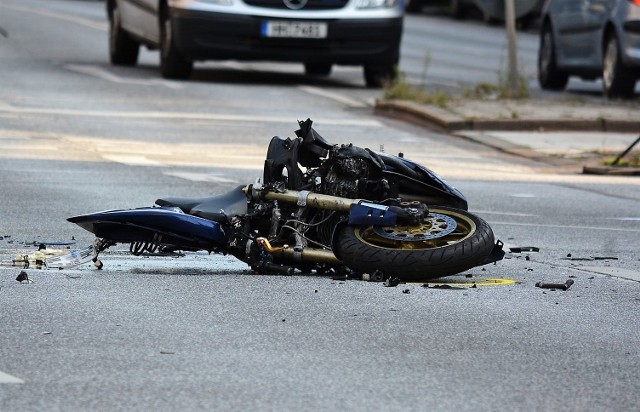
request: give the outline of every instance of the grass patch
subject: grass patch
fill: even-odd
[[[384,84],[384,99],[392,99],[412,101],[423,104],[434,105],[443,108],[447,108],[450,101],[451,97],[448,93],[440,91],[427,92],[423,89],[420,89],[412,86],[406,82],[405,74],[399,73],[396,78]]]
[[[616,166],[625,167],[640,167],[640,152],[632,152],[617,162]],[[602,160],[602,164],[606,166],[611,166],[616,158],[617,157],[607,157]]]

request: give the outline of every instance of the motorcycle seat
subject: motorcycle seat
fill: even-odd
[[[230,218],[234,216],[247,214],[247,199],[245,194],[242,190],[243,186],[239,186],[234,189],[226,193],[209,197],[199,198],[181,198],[173,197],[156,199],[155,204],[159,206],[171,206],[180,208],[184,213],[210,220],[220,222],[227,222]]]

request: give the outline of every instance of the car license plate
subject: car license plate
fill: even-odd
[[[262,37],[269,37],[292,38],[327,38],[327,24],[323,22],[310,22],[288,21],[264,21],[262,24]]]

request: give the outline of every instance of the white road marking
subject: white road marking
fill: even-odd
[[[607,231],[630,232],[636,232],[640,233],[640,229],[626,228],[599,227],[593,226],[566,225],[545,224],[531,223],[509,222],[487,222],[491,225],[502,225],[521,226],[525,227],[548,228],[571,229],[578,229],[596,231]]]
[[[615,217],[611,218],[607,218],[610,220],[629,221],[640,221],[640,217]]]
[[[8,374],[1,371],[0,372],[0,384],[23,384],[24,382],[23,380]]]
[[[107,154],[103,154],[102,157],[113,162],[134,166],[162,166],[163,164],[159,162],[147,158],[147,157],[140,155],[127,155]]]
[[[518,213],[504,212],[492,211],[488,211],[474,210],[473,213],[480,214],[485,214],[496,215],[507,216],[528,217],[536,217],[539,215],[534,214]]]
[[[92,20],[83,18],[76,16],[72,16],[65,14],[47,10],[37,9],[18,6],[5,4],[0,4],[0,7],[8,8],[17,11],[39,15],[44,17],[53,18],[70,22],[86,27],[103,31],[107,31],[109,27],[107,22],[99,22]]]
[[[289,124],[292,120],[291,116],[261,116],[253,114],[242,115],[234,114],[180,112],[140,111],[108,111],[90,110],[47,108],[34,108],[6,106],[0,108],[0,112],[16,114],[31,114],[73,116],[101,117],[122,118],[163,119],[202,120],[219,121],[249,122],[260,123],[285,123]],[[323,118],[318,124],[349,126],[383,127],[382,122],[371,119],[339,118]]]
[[[173,172],[164,172],[165,175],[172,176],[180,178],[191,181],[202,182],[225,183],[239,183],[237,180],[231,179],[213,174],[208,173],[182,172],[177,171]]]
[[[362,108],[369,107],[366,103],[348,97],[341,94],[330,92],[317,87],[309,86],[298,86],[297,88],[302,91],[311,94],[327,98],[346,105],[350,107]]]
[[[523,193],[525,194],[514,194],[510,195],[511,197],[520,198],[536,198],[537,196],[533,194],[529,194]]]
[[[184,86],[176,82],[158,79],[144,79],[128,78],[117,75],[109,71],[97,66],[87,65],[79,65],[72,64],[64,66],[69,70],[99,78],[111,82],[125,84],[131,84],[145,86],[163,86],[174,89],[180,89]]]
[[[590,266],[583,266],[581,267],[574,267],[574,269],[595,273],[602,274],[614,277],[640,282],[640,272],[622,268],[612,267]]]

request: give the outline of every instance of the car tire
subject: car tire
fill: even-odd
[[[389,64],[385,65],[364,65],[364,76],[365,82],[367,87],[372,88],[381,88],[384,84],[389,82],[396,78],[396,68],[397,64]]]
[[[557,65],[555,43],[552,28],[550,24],[545,24],[541,32],[540,39],[540,44],[538,52],[538,81],[542,89],[553,90],[564,90],[568,82],[569,77],[567,73],[559,69]]]
[[[465,0],[451,0],[449,8],[449,14],[451,18],[458,20],[464,19],[466,16],[468,10],[468,6],[465,2]]]
[[[406,12],[412,14],[420,13],[422,11],[423,5],[423,0],[407,0],[406,4],[405,9]]]
[[[313,76],[325,77],[331,74],[332,67],[332,63],[305,63],[304,66],[306,75]]]
[[[163,77],[169,79],[189,79],[193,68],[193,62],[189,60],[176,48],[172,25],[168,11],[164,10],[161,14],[160,25],[160,69]]]
[[[636,78],[634,74],[629,68],[625,66],[622,60],[621,52],[616,35],[612,33],[606,38],[603,56],[603,65],[602,82],[604,95],[608,98],[629,98],[633,97],[635,88]]]
[[[109,14],[109,43],[110,61],[112,65],[129,66],[133,66],[137,64],[139,54],[140,44],[131,38],[129,34],[121,27],[121,16],[116,2],[114,2],[114,6]]]

